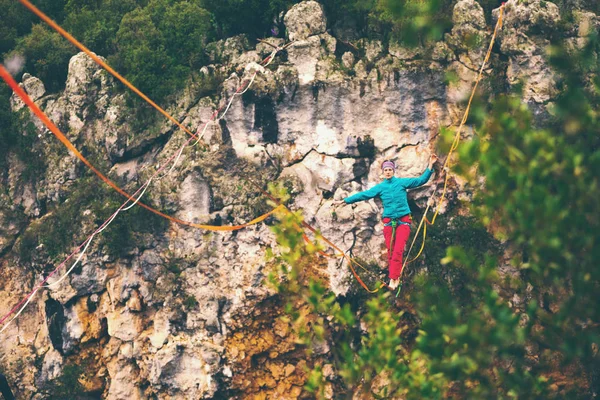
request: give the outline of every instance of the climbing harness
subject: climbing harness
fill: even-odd
[[[427,214],[433,202],[433,194],[424,212],[404,262],[402,274],[406,265],[416,260],[422,253],[424,248],[427,235],[427,228],[425,224],[434,225],[441,208],[446,195],[450,175],[449,172],[449,166],[453,153],[457,148],[460,141],[462,130],[467,121],[471,105],[475,95],[478,85],[482,78],[484,69],[490,58],[495,40],[500,29],[502,28],[505,3],[499,8],[498,19],[492,35],[488,49],[476,79],[466,108],[443,166],[443,170],[446,172],[442,193],[436,207],[431,221],[427,218]],[[414,258],[409,259],[409,256],[422,227],[423,227],[422,243],[418,253]],[[433,193],[437,193],[437,183]],[[401,292],[399,288],[396,297]]]

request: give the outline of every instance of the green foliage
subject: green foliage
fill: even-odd
[[[12,0],[0,0],[0,9],[2,9],[2,18],[0,18],[0,55],[2,55],[13,49],[18,38],[30,32],[32,18],[29,12],[20,4]]]
[[[600,341],[600,333],[597,328],[600,312],[595,304],[600,284],[600,270],[596,267],[599,254],[599,219],[594,217],[600,212],[600,188],[597,173],[600,168],[600,125],[596,110],[600,102],[599,85],[589,85],[588,77],[596,77],[600,69],[594,55],[600,48],[597,38],[592,37],[589,45],[579,54],[567,53],[563,48],[552,48],[550,54],[552,64],[562,78],[562,93],[552,108],[554,119],[545,129],[536,128],[527,107],[517,97],[504,97],[495,102],[490,115],[481,126],[481,137],[461,149],[460,156],[462,163],[478,162],[478,170],[486,179],[486,188],[478,193],[474,210],[486,225],[495,227],[498,237],[509,238],[514,255],[512,262],[521,272],[523,284],[531,286],[535,298],[542,301],[542,306],[531,316],[543,329],[532,337],[537,343],[562,355],[565,361],[578,360],[592,377],[597,373],[600,361],[592,350]],[[465,175],[473,181],[474,175]]]
[[[29,181],[33,178],[38,177],[45,172],[45,164],[36,145],[38,131],[31,119],[28,109],[23,109],[16,113],[11,113],[9,101],[10,88],[3,83],[0,86],[0,141],[3,145],[0,151],[0,166],[6,162],[6,156],[11,152],[15,154],[24,164],[25,167],[21,176],[23,180]]]
[[[524,398],[538,398],[547,396],[544,377],[537,377],[531,373],[525,354],[526,339],[531,335],[532,323],[522,324],[522,316],[514,313],[493,287],[497,284],[496,265],[494,259],[490,257],[482,264],[476,257],[457,247],[450,247],[442,263],[448,268],[462,270],[463,293],[468,293],[469,302],[453,294],[452,285],[432,284],[432,279],[425,275],[419,277],[414,291],[421,320],[420,333],[416,340],[415,353],[426,356],[429,361],[428,369],[433,374],[441,374],[447,383],[453,382],[452,391],[459,396],[473,396],[477,398],[509,398],[513,392]],[[529,313],[536,311],[532,302]]]
[[[157,237],[165,232],[169,224],[167,220],[150,212],[138,206],[135,206],[129,210],[121,212],[102,235],[102,239],[106,247],[107,253],[115,257],[121,257],[136,247],[144,245],[143,234],[149,234],[153,237]],[[113,198],[105,204],[98,212],[98,222],[101,223],[111,215],[124,201],[124,197],[118,197],[111,191],[110,196]]]
[[[451,28],[451,17],[447,10],[451,8],[453,1],[449,0],[434,0],[420,1],[398,0],[323,0],[330,27],[337,23],[346,24],[350,21],[354,21],[360,36],[375,37],[381,38],[387,41],[391,39],[412,46],[431,40],[440,40],[444,32]]]
[[[189,75],[191,68],[200,66],[203,59],[203,48],[208,38],[210,27],[210,17],[207,11],[199,7],[198,3],[182,2],[175,2],[167,0],[153,0],[144,8],[138,8],[124,15],[116,36],[117,53],[112,59],[122,70],[135,86],[154,99],[162,99],[182,87]]]
[[[124,16],[117,34],[116,42],[118,50],[118,64],[126,74],[133,84],[153,98],[161,98],[169,94],[183,83],[181,66],[176,66],[166,51],[166,42],[164,37],[154,24],[148,12],[138,8]]]
[[[295,216],[285,215],[275,232],[284,249],[280,259],[288,266],[280,272],[289,271],[289,284],[283,284],[283,292],[292,298],[288,311],[300,326],[299,333],[306,344],[326,340],[334,345],[335,368],[349,392],[368,391],[371,397],[387,398],[399,395],[410,398],[587,398],[598,390],[600,359],[598,352],[600,312],[596,305],[600,284],[600,272],[598,268],[600,229],[600,186],[597,173],[600,169],[600,123],[596,111],[600,103],[600,70],[595,57],[600,49],[598,39],[592,36],[589,46],[579,54],[556,47],[550,50],[550,61],[561,78],[561,95],[551,107],[552,121],[543,128],[536,127],[528,107],[514,96],[500,96],[490,105],[480,101],[476,107],[477,137],[459,147],[459,161],[454,169],[465,177],[474,195],[472,210],[475,218],[456,217],[449,223],[434,227],[446,232],[432,233],[426,258],[427,272],[418,275],[410,295],[419,317],[418,333],[412,347],[400,340],[404,321],[383,294],[350,306],[327,291],[319,280],[302,281],[311,252],[293,247],[303,247]],[[321,372],[317,368],[311,375],[306,388],[317,395],[325,383]],[[551,380],[558,372],[567,374],[567,379],[582,379],[560,392]],[[499,272],[505,273],[508,261],[518,274],[517,279],[505,279]],[[489,237],[487,229],[503,242],[507,253],[499,254],[498,242]],[[310,307],[311,314],[300,313],[297,306],[303,302]],[[383,388],[375,384],[374,376],[387,377]],[[580,377],[568,371],[583,371]]]
[[[175,276],[179,277],[182,271],[181,260],[175,259],[171,259],[166,265],[166,269],[170,272],[174,274]]]
[[[446,0],[412,1],[408,0],[379,0],[379,9],[384,11],[384,17],[391,18],[394,22],[394,31],[393,35],[400,41],[408,45],[417,45],[421,41],[440,40],[445,32],[451,28],[451,17],[447,11],[452,7],[454,1]]]
[[[285,11],[294,4],[300,2],[296,0],[203,0],[201,5],[214,15],[214,23],[219,37],[223,38],[242,33],[246,33],[253,37],[271,36],[270,29],[279,24],[279,17],[280,13]]]
[[[172,58],[178,63],[193,68],[201,66],[204,59],[203,51],[211,31],[211,16],[209,12],[202,7],[200,1],[183,2],[161,1],[154,0],[149,3],[147,7],[151,15],[154,22],[163,35],[167,44],[167,51]]]
[[[186,308],[186,309],[190,310],[197,307],[198,303],[198,302],[195,296],[193,295],[189,295],[184,299],[183,304]]]
[[[69,60],[75,53],[75,48],[63,39],[60,35],[41,24],[34,25],[30,34],[18,40],[15,52],[22,54],[25,58],[26,66],[26,71],[38,77],[42,80],[49,91],[55,91],[63,87],[66,79]]]
[[[0,82],[0,143],[4,144],[0,148],[0,167],[4,167],[5,162],[8,151],[14,139],[15,135],[14,115],[10,110],[10,105],[9,100],[11,92],[10,88],[3,82]]]
[[[213,15],[203,8],[200,0],[94,0],[63,0],[57,1],[42,0],[33,2],[44,12],[61,24],[79,40],[94,52],[108,58],[115,67],[151,98],[161,100],[183,86],[192,71],[204,64],[205,58],[204,48],[208,40],[213,37]],[[0,54],[11,52],[23,54],[26,60],[25,71],[42,79],[49,91],[56,91],[64,85],[69,58],[77,51],[66,40],[41,24],[31,26],[31,21],[38,21],[24,7],[16,2],[1,0],[8,18],[0,20]]]
[[[244,32],[252,37],[272,36],[271,29],[283,29],[282,16],[297,0],[93,0],[62,0],[58,1],[40,0],[34,3],[69,31],[93,51],[108,58],[111,64],[154,100],[161,101],[182,87],[193,72],[206,61],[205,44],[216,36],[225,37]],[[415,2],[402,0],[380,0],[360,1],[324,0],[323,4],[331,21],[353,19],[366,29],[386,38],[391,37],[409,44],[415,44],[420,41],[440,38],[442,32],[448,29],[448,15],[443,11],[450,5],[449,0],[432,0]],[[0,54],[11,51],[22,53],[26,59],[25,71],[42,79],[49,91],[55,91],[63,87],[69,59],[76,51],[65,39],[39,24],[31,27],[31,21],[37,21],[22,5],[6,0],[0,0],[7,3],[3,9],[8,17],[0,20]]]
[[[441,286],[450,292],[458,305],[469,304],[473,301],[473,294],[468,288],[469,277],[473,273],[460,267],[449,268],[439,262],[446,256],[447,247],[459,246],[473,256],[477,263],[483,264],[487,257],[497,258],[501,255],[500,244],[475,217],[440,215],[434,227],[428,230],[426,244],[422,256],[409,268],[418,269],[419,265],[428,267],[429,274],[427,281],[427,286]],[[420,238],[416,244],[420,244]]]
[[[281,251],[274,259],[280,268],[276,271],[280,278],[273,273],[269,279],[288,300],[286,309],[293,321],[301,342],[311,355],[311,345],[325,341],[333,345],[335,368],[343,379],[348,394],[360,390],[384,397],[406,393],[413,398],[440,398],[442,391],[441,382],[435,376],[429,377],[427,371],[422,368],[423,357],[409,358],[401,346],[402,314],[390,305],[390,293],[380,294],[361,305],[364,309],[360,319],[350,303],[344,302],[328,291],[315,272],[315,253],[319,247],[304,241],[301,227],[302,217],[297,213],[285,212],[279,216],[280,222],[272,227]],[[320,368],[316,367],[310,374],[305,389],[323,398],[325,382]],[[382,388],[372,387],[377,377],[383,375],[389,378],[390,384]],[[309,313],[299,311],[305,307],[309,308]]]
[[[133,10],[144,3],[143,1],[129,0],[101,0],[97,1],[77,0],[68,0],[65,7],[66,17],[64,21],[65,28],[75,37],[90,49],[98,54],[106,57],[115,53],[116,49],[115,41],[115,37],[124,15]]]
[[[13,49],[17,41],[17,39],[28,34],[32,28],[32,21],[37,21],[36,17],[32,14],[22,5],[18,2],[11,0],[0,0],[0,8],[2,11],[2,18],[0,18],[0,55],[3,55]],[[64,0],[37,0],[32,1],[37,7],[42,9],[52,18],[56,20],[62,20],[63,16]]]

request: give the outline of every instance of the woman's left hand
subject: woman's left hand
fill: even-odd
[[[428,169],[433,169],[434,162],[435,163],[438,159],[438,158],[436,154],[432,154],[430,157]]]

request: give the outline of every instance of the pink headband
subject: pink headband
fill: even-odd
[[[386,168],[392,168],[395,172],[396,167],[394,163],[395,162],[389,161],[385,161],[382,165],[382,170]]]

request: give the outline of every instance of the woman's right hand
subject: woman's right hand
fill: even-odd
[[[337,206],[341,205],[346,204],[344,200],[334,200],[332,203],[333,206]]]

